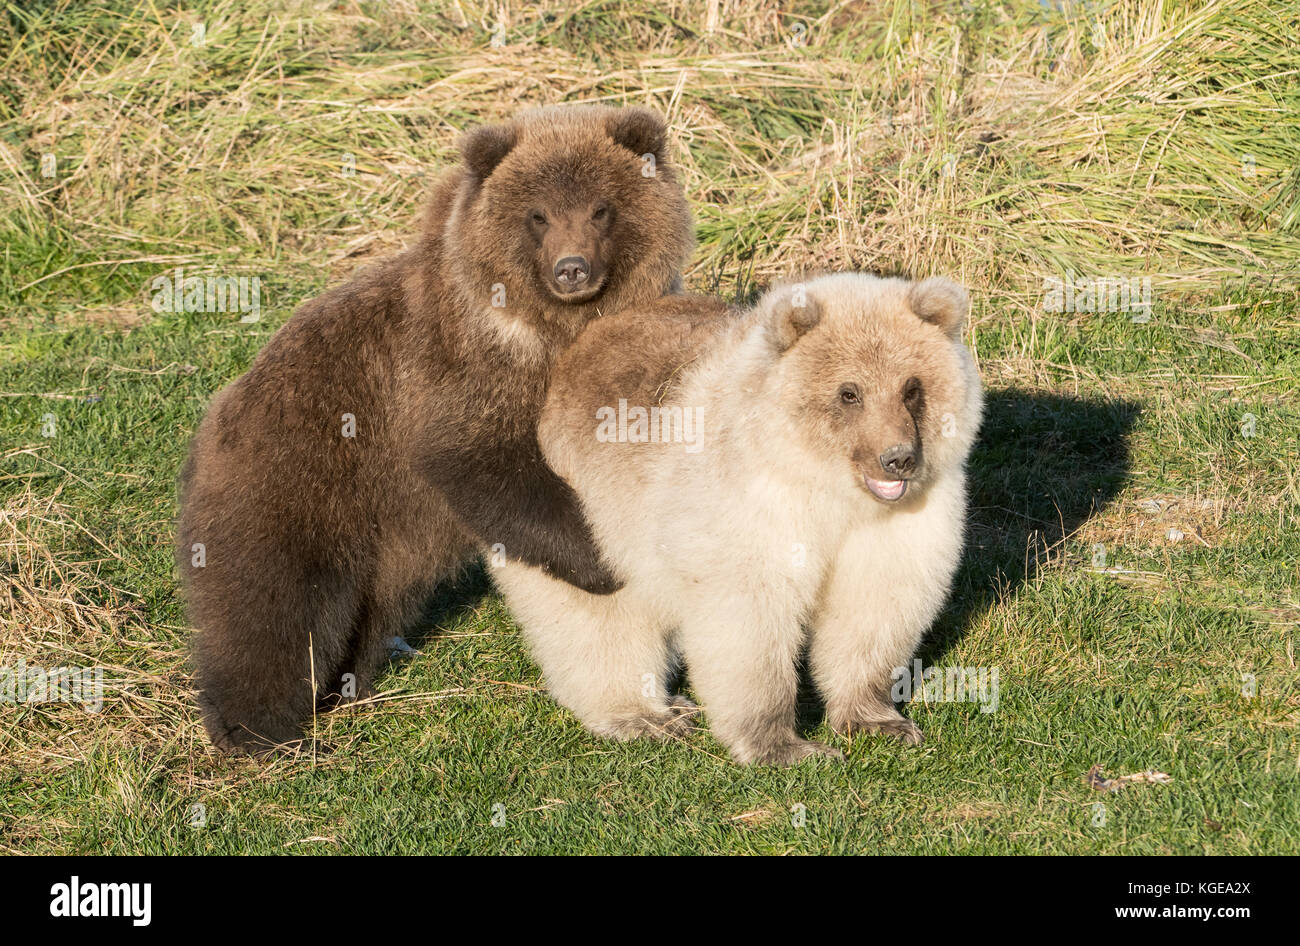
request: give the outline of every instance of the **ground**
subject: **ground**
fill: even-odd
[[[1300,853],[1299,480],[1300,260],[1300,9],[1258,2],[1160,3],[796,3],[660,0],[512,3],[107,3],[94,10],[66,1],[3,11],[0,93],[0,304],[0,667],[103,667],[104,706],[0,702],[0,851],[41,853],[376,852],[535,853]],[[667,114],[700,233],[687,284],[742,300],[775,278],[812,267],[949,275],[971,287],[975,307],[968,337],[990,392],[987,421],[974,457],[970,544],[952,599],[920,655],[927,666],[997,668],[999,704],[915,702],[906,710],[928,736],[922,748],[828,734],[809,693],[806,725],[848,755],[781,770],[737,768],[705,730],[682,742],[614,744],[592,737],[551,701],[482,565],[439,594],[408,638],[421,653],[389,668],[376,699],[314,720],[315,750],[271,764],[212,755],[194,709],[172,550],[175,475],[205,402],[243,369],[296,304],[409,238],[421,196],[462,129],[527,105],[573,100],[647,104]],[[260,320],[236,311],[156,311],[153,280],[176,271],[260,279]],[[1151,307],[1052,303],[1052,291],[1123,277],[1149,278]],[[1157,771],[1167,778],[1100,792],[1084,779],[1096,764],[1106,778]]]

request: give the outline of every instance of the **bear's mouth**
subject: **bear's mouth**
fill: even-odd
[[[554,281],[548,281],[548,287],[554,297],[563,302],[571,304],[583,303],[594,299],[603,290],[605,281],[603,278],[598,278],[594,283],[588,282],[572,287],[563,286]]]
[[[864,474],[863,479],[865,486],[872,495],[879,500],[886,503],[892,503],[902,498],[907,490],[908,480],[880,480],[874,479]]]

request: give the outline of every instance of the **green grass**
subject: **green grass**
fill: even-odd
[[[721,3],[713,32],[706,3],[621,1],[511,5],[505,49],[489,46],[496,6],[463,1],[441,13],[399,4],[206,4],[8,5],[0,63],[0,306],[0,664],[104,666],[108,699],[98,715],[60,704],[0,705],[0,851],[44,853],[1300,853],[1300,402],[1299,154],[1299,10],[1253,2],[1212,3],[1191,12],[1148,4]],[[211,755],[192,704],[183,614],[171,554],[175,475],[208,398],[242,371],[296,303],[403,241],[432,171],[451,157],[457,130],[535,102],[593,98],[649,103],[669,114],[701,238],[687,281],[740,298],[777,276],[813,265],[953,275],[970,285],[977,301],[969,337],[989,389],[989,414],[974,458],[970,545],[950,603],[920,654],[928,665],[998,667],[1000,704],[914,703],[908,711],[928,735],[921,749],[829,735],[809,694],[804,710],[811,732],[848,753],[781,771],[735,767],[705,729],[682,743],[613,744],[593,737],[548,698],[514,624],[480,568],[440,592],[408,639],[423,652],[381,676],[384,699],[317,718],[318,751],[268,764]],[[227,314],[153,314],[147,283],[175,266],[264,279],[264,320],[250,326]],[[1043,279],[1066,273],[1152,276],[1156,307],[1145,325],[1119,313],[1044,313]],[[1098,763],[1109,777],[1158,769],[1173,781],[1098,794],[1082,778]],[[197,19],[209,24],[204,48],[187,46]],[[57,178],[39,176],[40,155],[54,151]],[[339,174],[341,153],[356,154],[357,177]],[[807,45],[787,44],[795,22],[806,24]]]

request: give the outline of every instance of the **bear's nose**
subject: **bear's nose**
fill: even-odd
[[[590,273],[590,264],[586,258],[579,256],[571,256],[560,259],[554,266],[554,278],[560,286],[567,289],[575,288],[588,280]]]
[[[888,473],[903,479],[912,474],[916,467],[916,457],[914,447],[910,444],[898,444],[888,449],[879,455],[879,461],[883,469]]]

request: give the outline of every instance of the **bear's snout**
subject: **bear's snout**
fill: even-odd
[[[569,292],[578,290],[585,287],[589,279],[591,271],[591,264],[584,256],[568,256],[559,260],[555,265],[553,271],[554,280],[561,291]]]
[[[879,455],[879,461],[882,468],[886,473],[901,479],[909,477],[915,472],[917,464],[916,450],[911,443],[902,443],[891,447]]]
[[[878,500],[889,505],[899,500],[906,494],[916,478],[921,474],[922,459],[921,444],[916,440],[899,442],[878,453],[873,449],[865,447],[853,451],[852,458],[858,469],[860,479],[859,484]]]

